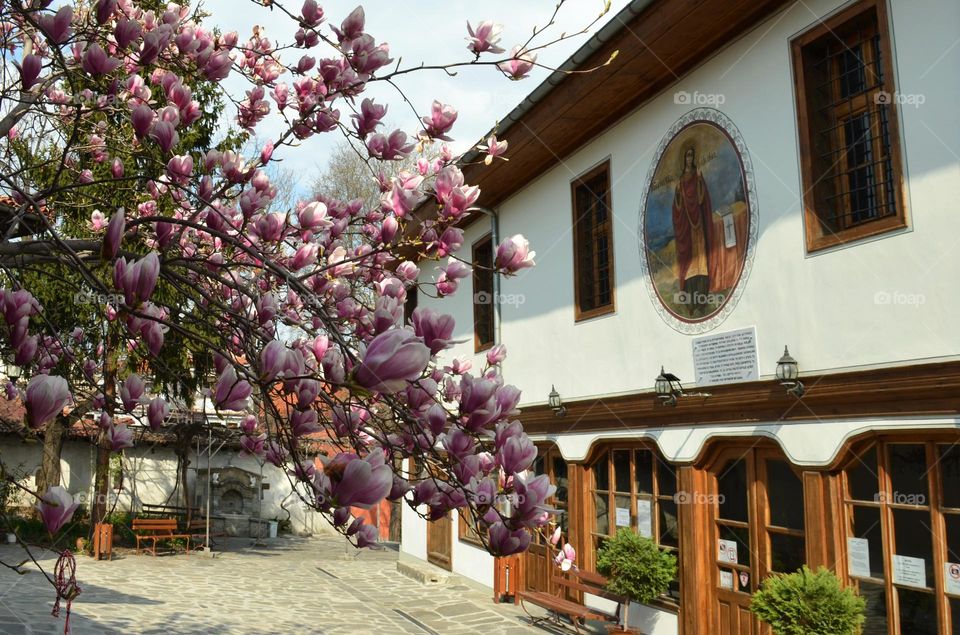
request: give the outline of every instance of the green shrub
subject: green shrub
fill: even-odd
[[[788,574],[777,574],[765,580],[752,600],[751,611],[771,627],[775,635],[855,635],[864,621],[865,601],[851,588],[844,588],[836,576],[828,569],[821,567],[814,573],[805,566],[796,572]]]
[[[641,536],[629,529],[621,528],[614,537],[605,541],[599,551],[597,558],[597,571],[610,579],[606,587],[612,592],[642,603],[650,602],[666,592],[677,571],[677,561],[674,555],[659,548],[653,540]]]

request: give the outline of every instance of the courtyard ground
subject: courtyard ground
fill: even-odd
[[[510,604],[493,604],[489,593],[455,578],[443,585],[423,585],[396,572],[397,552],[346,549],[342,537],[295,538],[282,536],[263,547],[252,547],[249,539],[231,539],[221,546],[225,549],[214,558],[200,554],[159,556],[124,554],[105,562],[79,556],[77,579],[83,592],[72,605],[71,630],[76,635],[119,633],[242,635],[308,632],[330,634],[440,634],[524,635],[549,632],[530,626],[524,612]],[[64,621],[50,616],[55,590],[32,564],[23,576],[7,568],[0,569],[0,634],[64,633]],[[0,546],[0,561],[14,564],[24,558],[20,547],[5,545]],[[52,573],[55,558],[50,552],[37,554],[45,570]]]

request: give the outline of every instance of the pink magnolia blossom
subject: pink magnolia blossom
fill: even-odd
[[[431,114],[422,118],[427,135],[433,138],[448,141],[453,140],[447,134],[454,124],[458,115],[457,111],[451,106],[443,104],[435,99],[431,107]]]
[[[492,366],[501,363],[506,357],[507,352],[505,344],[496,344],[486,352],[486,359],[488,364]]]
[[[145,401],[145,394],[146,388],[145,383],[141,377],[135,373],[129,375],[121,385],[119,393],[125,411],[129,413],[133,411],[137,406]]]
[[[561,550],[559,550],[554,560],[555,564],[564,572],[568,571],[572,568],[575,568],[576,552],[574,548],[568,543],[566,543]],[[559,532],[559,526],[556,531]]]
[[[530,534],[524,529],[511,530],[502,522],[496,522],[489,529],[488,537],[491,552],[496,556],[503,557],[524,551],[529,545],[531,538]]]
[[[498,46],[501,38],[502,26],[491,21],[481,21],[474,30],[468,21],[467,26],[469,37],[466,38],[468,42],[468,48],[478,56],[484,52],[488,52],[492,54],[500,54],[504,52],[504,49]]]
[[[506,157],[503,156],[506,152],[508,148],[508,143],[506,140],[498,141],[496,135],[491,135],[487,140],[486,144],[477,145],[477,149],[487,154],[484,160],[485,165],[491,165],[495,158],[499,157],[506,161]]]
[[[508,77],[513,80],[518,80],[523,79],[527,76],[534,66],[536,62],[537,55],[528,51],[522,47],[518,46],[512,49],[510,53],[510,59],[504,62],[498,63],[498,68]]]
[[[108,74],[114,70],[121,64],[120,60],[110,57],[98,44],[92,44],[85,51],[82,58],[82,66],[85,71],[92,75],[103,75]]]
[[[45,424],[61,413],[63,409],[72,399],[67,381],[62,377],[51,375],[36,375],[29,381],[25,394],[25,403],[28,425],[35,430]]]
[[[405,329],[391,329],[376,336],[367,347],[362,363],[356,368],[355,379],[360,385],[374,392],[395,393],[405,388],[409,382],[421,376],[430,358],[430,350],[412,331]]]
[[[148,421],[151,428],[155,431],[159,429],[170,413],[170,408],[166,401],[159,396],[150,401],[147,410]]]
[[[536,252],[529,250],[529,243],[522,235],[518,234],[504,240],[498,247],[495,259],[496,268],[507,274],[514,274],[522,269],[535,266],[534,259]]]
[[[125,225],[125,212],[124,208],[119,208],[113,215],[107,225],[107,230],[102,244],[101,253],[102,257],[106,260],[111,260],[116,257],[123,236]]]
[[[348,462],[343,470],[341,478],[333,485],[331,493],[339,506],[349,506],[368,509],[382,500],[389,494],[393,484],[393,473],[389,466],[384,463],[382,454],[372,453],[364,459],[354,458]]]
[[[245,408],[252,391],[251,385],[245,380],[238,379],[234,366],[227,366],[219,378],[214,392],[213,399],[218,408],[225,410],[241,410]]]
[[[36,507],[45,527],[50,534],[56,534],[65,524],[70,521],[79,504],[75,502],[73,498],[62,486],[57,485],[50,487],[41,497]]]
[[[19,66],[21,80],[22,90],[29,91],[35,83],[39,75],[42,68],[42,60],[39,56],[32,54],[24,56],[22,61]]]
[[[109,426],[106,430],[104,434],[107,444],[111,447],[111,451],[118,452],[123,449],[134,446],[133,434],[126,424],[121,423]]]

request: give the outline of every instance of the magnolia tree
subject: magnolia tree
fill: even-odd
[[[116,453],[135,444],[138,430],[168,426],[169,397],[145,368],[171,350],[187,351],[207,396],[218,410],[247,412],[241,427],[243,450],[287,472],[303,500],[361,548],[376,543],[377,529],[351,517],[349,510],[401,499],[433,519],[459,508],[477,527],[492,554],[522,552],[534,531],[550,522],[548,477],[529,473],[538,451],[516,419],[520,391],[501,379],[504,346],[491,348],[481,369],[441,360],[454,332],[454,319],[424,307],[404,316],[405,301],[414,290],[434,296],[452,296],[473,266],[452,256],[464,242],[460,226],[479,196],[479,188],[468,185],[448,144],[458,112],[439,100],[427,105],[416,130],[384,130],[387,105],[364,95],[370,86],[412,72],[481,64],[511,80],[523,79],[535,65],[541,30],[506,53],[497,24],[467,24],[467,45],[460,61],[406,69],[394,64],[389,46],[366,31],[363,8],[331,17],[313,0],[296,7],[277,1],[256,2],[289,19],[286,45],[254,32],[249,38],[208,30],[189,6],[139,0],[103,0],[54,6],[49,0],[0,1],[0,39],[4,58],[0,104],[0,195],[3,351],[24,373],[18,384],[7,384],[7,397],[24,401],[26,427],[39,433],[62,413],[82,407],[98,424],[101,445]],[[381,196],[373,202],[317,196],[280,209],[269,167],[317,134],[345,137],[371,166],[407,160],[413,168],[390,177],[374,170]],[[212,147],[201,153],[190,139],[203,115],[196,95],[218,89],[235,108],[235,126],[250,138],[269,117],[282,121],[282,130],[250,155]],[[70,519],[77,505],[57,486],[33,494],[49,531],[55,533]],[[495,269],[506,276],[533,265],[533,254],[523,236],[512,236],[496,249]],[[71,310],[38,301],[38,284],[47,298],[95,297],[84,309],[84,328],[71,324]],[[319,436],[335,451],[317,468],[305,441]],[[503,155],[508,145],[492,136],[479,147],[487,163]],[[224,86],[247,83],[244,97],[234,100]]]

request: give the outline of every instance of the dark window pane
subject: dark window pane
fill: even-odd
[[[900,623],[900,632],[906,635],[937,635],[939,631],[937,623],[937,609],[933,594],[920,591],[907,590],[899,587],[896,591],[899,601]]]
[[[921,444],[892,444],[888,446],[889,468],[892,492],[888,493],[893,496],[887,502],[925,505],[929,502],[928,495],[926,453],[926,447]]]
[[[607,494],[595,494],[594,499],[596,518],[595,532],[601,534],[610,534],[610,529],[608,503]]]
[[[724,519],[748,522],[747,481],[747,469],[744,460],[736,460],[728,463],[718,475],[719,504],[719,516]]]
[[[960,444],[955,444],[951,446],[939,445],[939,464],[942,495],[942,506],[947,507],[960,508]]]
[[[960,635],[960,599],[956,598],[950,598],[949,601],[950,610],[952,618],[952,627],[950,631],[952,635]]]
[[[643,494],[653,494],[653,465],[655,461],[653,453],[649,450],[637,450],[635,453],[635,464],[636,474],[637,492]]]
[[[473,309],[475,340],[477,345],[482,346],[493,344],[495,336],[494,314],[493,279],[493,247],[491,239],[487,239],[473,247],[473,258],[475,265],[473,271]]]
[[[894,554],[902,556],[907,556],[924,559],[926,567],[926,585],[932,587],[934,583],[932,538],[930,512],[896,509],[893,511],[894,523],[895,545]]]
[[[868,539],[871,577],[884,579],[884,562],[880,510],[876,508],[853,506],[853,537]]]
[[[750,551],[749,530],[745,528],[722,526],[722,524],[719,528],[720,539],[734,541],[737,543],[737,564],[744,565],[751,565]],[[719,553],[719,545],[717,545],[717,550]]]
[[[770,532],[771,566],[773,571],[784,573],[794,572],[806,563],[805,546],[805,541],[802,537],[777,534]]]
[[[534,461],[532,468],[532,471],[537,475],[545,474],[543,455],[538,453],[538,454]]]
[[[841,98],[847,98],[853,96],[865,90],[866,84],[865,68],[863,58],[863,48],[860,43],[852,47],[846,48],[837,57],[838,67],[837,71]]]
[[[666,546],[679,547],[679,529],[677,507],[676,503],[672,501],[660,500],[658,503],[660,528],[659,544]]]
[[[866,601],[866,620],[863,627],[863,635],[888,635],[886,600],[885,586],[861,581],[859,590],[860,594]]]
[[[847,470],[847,478],[849,485],[849,497],[855,500],[868,501],[874,501],[878,491],[878,475],[877,450],[875,445],[868,450],[860,454]]]
[[[960,563],[960,515],[952,514],[945,514],[944,516],[948,551],[947,558],[949,562]]]
[[[562,457],[554,456],[552,462],[554,483],[557,488],[555,498],[565,504],[568,500],[568,478],[567,463]]]
[[[616,492],[631,492],[630,477],[630,451],[626,450],[618,450],[613,452],[613,460]]]
[[[673,465],[661,460],[657,460],[656,465],[659,493],[662,496],[674,496],[677,491],[677,478],[676,469]]]
[[[799,530],[804,530],[803,491],[803,485],[801,480],[786,462],[778,460],[767,460],[766,464],[768,493],[771,525]]]
[[[594,467],[594,472],[596,487],[599,490],[609,490],[609,463],[606,454]]]

